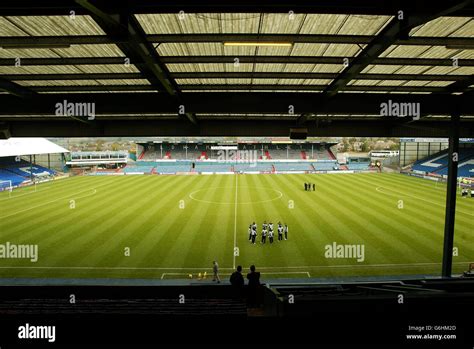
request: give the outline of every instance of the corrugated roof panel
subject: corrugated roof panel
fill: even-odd
[[[109,79],[111,80],[95,80],[102,85],[150,85],[149,81],[145,79],[121,79],[115,80]]]
[[[375,85],[379,86],[399,86],[403,85],[408,81],[406,80],[382,80],[384,81],[378,81],[380,82]]]
[[[426,66],[404,66],[402,67],[393,74],[422,74],[430,67]]]
[[[221,54],[233,56],[235,57],[251,55],[255,55],[257,51],[256,47],[248,46],[225,46],[222,44],[217,44],[220,45],[220,49],[215,51],[220,53],[214,53],[217,54]],[[220,52],[223,51],[223,53]]]
[[[166,66],[170,72],[196,72],[196,64],[190,64],[186,63],[180,64],[176,64],[172,63],[174,64],[166,64]]]
[[[223,79],[226,80],[218,83],[236,84],[250,84],[252,83],[252,79]]]
[[[222,33],[257,33],[259,25],[261,15],[253,13],[224,13],[219,15],[221,19],[220,24]]]
[[[308,14],[301,29],[301,34],[336,34],[340,29],[349,16],[345,15],[323,14]]]
[[[279,13],[277,14],[264,14],[263,19],[261,31],[263,33],[288,34],[297,34],[301,25],[304,21],[306,14],[301,14]]]
[[[277,46],[269,47],[265,46],[261,46],[256,49],[256,55],[275,56],[289,56],[292,50],[292,47],[284,47],[280,46],[276,47]]]
[[[391,18],[390,16],[381,16],[359,15],[350,15],[343,24],[337,34],[344,35],[374,35],[378,33],[389,22]]]
[[[326,85],[330,84],[333,80],[331,79],[305,79],[304,84],[307,85]]]
[[[177,31],[175,28],[175,33],[219,33],[220,29],[220,14],[204,14],[185,13],[183,14],[175,14],[173,20],[178,23],[175,27],[179,28]]]
[[[5,25],[9,23],[10,26],[16,26],[28,35],[39,36],[81,35],[104,35],[104,32],[90,16],[77,15],[75,16],[13,16],[5,17],[6,21],[1,23]]]
[[[0,58],[33,58],[37,57],[42,58],[55,58],[60,57],[49,49],[6,49],[0,48]]]
[[[232,72],[252,72],[253,70],[253,64],[249,63],[241,63],[237,65],[231,64],[223,64],[224,68],[224,69],[220,71]]]
[[[474,59],[474,50],[462,50],[458,52],[453,56],[460,59]]]
[[[200,72],[209,72],[207,71],[216,72],[220,72],[225,71],[225,66],[233,66],[233,64],[221,64],[216,63],[214,64],[196,64],[196,70]]]
[[[312,72],[315,66],[315,64],[286,64],[284,69],[283,72],[288,72],[286,73],[294,72],[298,73],[305,72]]]
[[[248,32],[257,31],[259,19],[259,14],[246,14],[230,13],[226,14],[212,13],[177,13],[175,14],[139,14],[135,15],[147,34],[166,34],[189,33],[213,33],[226,32],[231,33]]]
[[[146,34],[168,34],[177,33],[180,28],[178,14],[135,14],[136,19],[137,19],[144,30]]]
[[[430,48],[432,46],[418,46],[396,45],[392,45],[383,52],[379,57],[385,57],[404,58],[408,57],[409,58],[417,57]]]
[[[13,24],[12,23],[8,18],[1,16],[0,19],[0,36],[25,36],[26,33],[22,30]]]
[[[80,86],[95,85],[100,85],[94,80],[33,80],[29,81],[14,81],[20,85],[25,86],[77,86],[82,85]]]
[[[433,67],[424,73],[427,74],[446,74],[465,75],[470,75],[474,74],[474,67],[444,67],[438,66],[440,67]]]
[[[327,64],[316,64],[313,69],[312,72],[317,73],[339,73],[344,69],[345,69],[344,65],[340,64],[341,65]]]
[[[21,66],[17,67],[11,66],[0,66],[0,74],[66,74],[73,73],[78,74],[83,72],[74,66],[67,65],[63,66],[57,65],[59,66]]]
[[[42,49],[6,49],[0,48],[0,58],[48,58],[71,57],[123,57],[124,55],[116,45],[112,44],[101,44],[99,45],[72,45],[68,48]]]
[[[188,49],[185,43],[164,43],[159,45],[156,49],[159,55],[166,56],[185,56],[189,55],[188,53]],[[207,43],[205,43],[201,45],[210,45]]]
[[[469,22],[473,18],[465,17],[439,17],[423,25],[419,26],[415,28],[411,31],[410,35],[415,36],[449,36],[451,35],[462,27]],[[472,36],[473,31],[471,31],[471,36]]]
[[[442,46],[435,46],[430,48],[418,56],[421,58],[448,58],[455,57],[459,51],[460,50],[454,49],[447,49],[446,47]]]
[[[435,86],[444,87],[449,85],[453,83],[454,82],[446,81],[430,81],[432,82],[428,82],[425,86]]]
[[[403,85],[406,86],[424,86],[428,84],[430,82],[428,81],[420,81],[414,80],[412,81],[408,81]]]
[[[403,67],[404,66],[398,65],[369,65],[361,72],[363,73],[384,74],[391,74]]]
[[[355,45],[346,45],[334,44],[330,44],[324,54],[326,56],[335,56],[352,57],[356,55],[361,49],[359,46]]]
[[[279,79],[256,79],[254,78],[252,82],[254,83],[252,84],[263,84],[276,85],[278,83]]]
[[[80,65],[75,67],[82,72],[87,73],[130,73],[139,72],[139,70],[133,65],[132,64],[128,65],[119,65],[116,64],[112,65]]]
[[[180,85],[184,85],[189,84],[195,85],[220,84],[225,84],[226,79],[219,79],[175,79],[176,83]]]
[[[354,79],[356,80],[352,80],[347,84],[349,85],[366,86],[372,86],[376,85],[381,81],[377,80],[360,80]]]
[[[278,81],[278,85],[300,85],[304,83],[305,79],[281,79]]]
[[[258,72],[281,72],[285,68],[285,64],[269,64],[257,63],[259,64],[255,64],[255,71]]]

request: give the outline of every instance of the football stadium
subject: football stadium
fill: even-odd
[[[152,328],[153,319],[170,319],[169,329],[187,318],[193,334],[210,325],[198,319],[261,320],[289,322],[310,317],[325,321],[322,328],[332,332],[339,314],[366,313],[373,331],[348,321],[343,324],[400,347],[438,342],[446,347],[473,343],[467,327],[451,311],[467,314],[474,301],[474,54],[474,1],[431,3],[427,1],[389,1],[383,6],[367,1],[226,1],[125,1],[114,4],[100,0],[38,1],[16,0],[0,4],[0,313],[5,321],[7,343],[37,343],[61,341],[74,334],[78,314],[86,320],[87,333],[92,337],[103,323],[132,337],[136,327]],[[392,321],[386,328],[378,320],[383,314]],[[109,333],[107,343],[123,342]]]

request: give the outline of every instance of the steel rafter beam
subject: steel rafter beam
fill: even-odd
[[[236,57],[241,64],[247,63],[251,64],[256,63],[283,64],[337,64],[342,65],[345,59],[349,59],[349,64],[354,58],[327,56],[230,56],[216,56],[160,56],[161,62],[167,64],[207,64],[228,63],[234,64]],[[126,57],[73,57],[69,58],[21,58],[21,66],[58,65],[121,65],[125,63]],[[400,65],[423,66],[453,66],[453,59],[423,58],[398,58],[384,57],[375,59],[374,58],[373,65]],[[17,62],[15,58],[0,58],[0,66],[14,66]],[[458,59],[458,66],[474,66],[474,59]],[[136,62],[129,62],[133,64]]]
[[[327,34],[217,34],[150,34],[145,36],[145,41],[152,43],[210,43],[214,42],[218,43],[227,42],[278,42],[328,44],[342,44],[365,45],[369,44],[374,40],[375,36],[369,35],[349,35]],[[6,36],[0,37],[0,47],[7,48],[42,48],[52,46],[116,44],[127,44],[127,39],[122,37],[103,35],[79,35],[75,36]],[[429,37],[416,36],[407,38],[399,38],[391,44],[398,45],[433,46],[474,47],[474,38],[468,37]]]
[[[348,67],[333,81],[329,85],[324,92],[327,97],[331,97],[336,94],[352,80],[357,78],[357,76],[377,58],[391,46],[397,43],[398,40],[402,38],[412,40],[409,36],[410,30],[416,27],[426,23],[441,16],[447,15],[463,8],[470,4],[472,0],[459,1],[454,4],[449,4],[448,8],[445,4],[442,8],[436,7],[440,5],[434,5],[429,8],[430,13],[422,15],[414,15],[403,9],[402,17],[395,16],[367,46],[362,50]]]

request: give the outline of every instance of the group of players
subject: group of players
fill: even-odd
[[[314,183],[304,183],[304,190],[307,191],[315,191],[316,187]]]
[[[274,240],[274,228],[272,222],[267,223],[266,221],[262,224],[261,239],[260,243],[265,244],[268,236],[269,243],[272,244]],[[279,221],[277,229],[278,241],[287,240],[288,238],[288,227],[286,224],[282,225]],[[255,244],[257,239],[257,226],[255,222],[251,223],[248,228],[249,236],[249,241],[253,244]]]
[[[469,189],[467,188],[463,188],[461,191],[461,196],[464,197],[468,197],[469,195]],[[474,198],[474,188],[470,190],[470,195],[473,199]]]

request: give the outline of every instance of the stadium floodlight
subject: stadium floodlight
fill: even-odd
[[[0,192],[3,191],[8,191],[9,193],[9,197],[11,197],[12,189],[13,189],[12,182],[11,180],[0,180]]]

